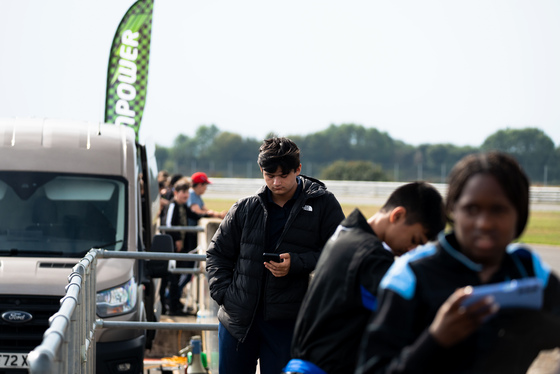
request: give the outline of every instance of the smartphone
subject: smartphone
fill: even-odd
[[[283,261],[280,257],[280,255],[276,253],[263,253],[263,258],[265,262],[269,262],[272,261],[277,262],[279,263]]]
[[[538,279],[533,277],[525,278],[492,284],[477,286],[473,287],[473,293],[463,301],[463,306],[467,306],[488,295],[492,295],[501,308],[518,308],[541,309],[543,301],[543,283]]]

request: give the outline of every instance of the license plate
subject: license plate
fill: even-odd
[[[28,368],[29,364],[27,359],[29,354],[15,353],[0,353],[0,368]]]

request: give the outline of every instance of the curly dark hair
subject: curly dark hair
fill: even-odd
[[[446,211],[449,223],[453,223],[450,213],[459,199],[468,180],[475,175],[480,174],[487,174],[493,176],[502,188],[506,196],[518,213],[518,218],[516,230],[516,239],[520,236],[524,229],[528,220],[529,208],[529,179],[519,164],[513,156],[499,151],[489,151],[491,152],[471,154],[464,157],[453,167],[448,177],[448,189],[446,201]]]
[[[292,170],[296,170],[300,164],[300,151],[297,145],[290,139],[283,137],[272,137],[274,138],[265,139],[259,149],[258,162],[259,166],[266,172],[273,173],[280,167],[283,174],[289,174]]]

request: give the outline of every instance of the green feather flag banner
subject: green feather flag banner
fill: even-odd
[[[131,6],[121,21],[114,37],[109,58],[105,111],[105,123],[123,124],[133,127],[137,138],[147,97],[148,74],[152,21],[152,17],[154,0],[139,0]]]

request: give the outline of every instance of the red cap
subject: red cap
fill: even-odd
[[[191,176],[191,180],[193,184],[202,184],[204,183],[211,184],[211,183],[206,174],[202,172],[196,172]]]

